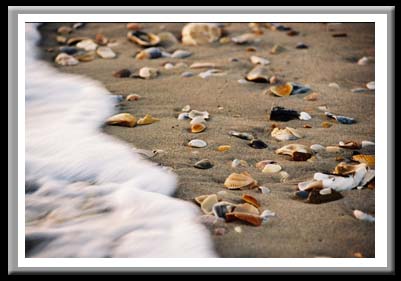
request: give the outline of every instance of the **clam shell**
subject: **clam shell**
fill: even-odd
[[[217,203],[218,203],[217,195],[216,194],[212,194],[203,199],[201,203],[201,210],[202,210],[204,214],[212,214],[213,212],[213,206]]]
[[[191,125],[191,132],[194,133],[198,133],[202,132],[206,129],[206,125],[203,123],[196,123]]]
[[[107,47],[99,47],[96,51],[97,54],[101,57],[105,59],[111,59],[116,57],[116,55],[111,48]]]
[[[127,38],[131,41],[143,47],[146,47],[155,46],[160,43],[160,38],[156,35],[152,33],[147,33],[142,31],[136,30],[132,31],[127,32]]]
[[[114,77],[121,78],[125,78],[130,76],[131,75],[131,71],[127,69],[123,69],[113,72],[112,76]]]
[[[189,113],[185,112],[184,113],[180,113],[177,118],[179,120],[183,120],[190,119],[189,117]]]
[[[229,175],[226,179],[223,185],[229,189],[233,189],[250,188],[254,187],[257,185],[257,181],[252,178],[249,173],[245,172],[239,174],[237,173],[233,173]]]
[[[277,162],[274,161],[272,160],[262,160],[255,164],[255,167],[260,170],[263,170],[265,166],[269,164],[273,164]]]
[[[183,27],[181,34],[182,34],[182,43],[185,45],[201,45],[211,43],[217,41],[221,36],[222,32],[220,28],[219,28],[217,24],[209,23],[189,23]]]
[[[244,132],[230,131],[227,133],[231,136],[234,136],[239,138],[242,139],[246,140],[250,140],[254,139],[254,136],[252,134]]]
[[[254,64],[266,65],[270,64],[270,61],[264,58],[256,56],[251,56],[250,59],[250,61]]]
[[[242,44],[251,43],[255,42],[260,41],[260,40],[257,35],[256,35],[252,33],[247,33],[234,37],[231,38],[232,42],[236,43],[237,44]]]
[[[305,145],[297,144],[288,144],[290,145],[286,145],[276,150],[276,154],[283,154],[293,156],[293,155],[295,152],[304,153],[310,153],[310,151]]]
[[[139,125],[145,125],[154,123],[160,120],[160,119],[152,117],[152,115],[148,114],[147,113],[144,117],[139,119],[137,123]]]
[[[247,213],[233,212],[234,216],[238,219],[242,221],[244,221],[255,226],[258,226],[262,224],[263,220],[259,215],[251,214]]]
[[[257,200],[257,199],[252,196],[248,194],[243,194],[242,197],[243,200],[248,203],[256,207],[257,208],[261,207],[260,206],[260,205]],[[260,212],[256,209],[257,212],[255,213],[259,213]],[[256,208],[252,208],[253,211]]]
[[[213,164],[209,161],[211,160],[205,159],[203,159],[199,161],[194,164],[194,167],[200,169],[208,169],[213,167]]]
[[[265,165],[265,166],[262,171],[264,173],[276,173],[280,171],[281,171],[282,167],[280,165],[276,164],[269,164]]]
[[[136,94],[131,94],[127,96],[126,99],[128,101],[135,101],[140,99],[141,97],[140,95]]]
[[[268,145],[262,141],[258,139],[253,139],[252,141],[248,143],[249,146],[256,149],[264,149],[268,147]]]
[[[152,79],[158,76],[159,75],[159,71],[155,68],[149,67],[142,67],[139,71],[139,77],[146,79]]]
[[[231,149],[231,146],[227,145],[222,145],[217,148],[218,151],[223,152],[227,151]]]
[[[207,146],[207,143],[204,141],[199,139],[196,139],[189,141],[187,145],[191,147],[198,148],[202,148]]]
[[[304,100],[309,101],[314,101],[318,100],[318,99],[320,96],[320,94],[315,92],[312,93],[304,97]]]
[[[234,159],[231,164],[231,167],[235,168],[240,167],[247,167],[249,166],[247,162],[245,160],[235,159]]]
[[[175,51],[171,54],[172,59],[173,58],[186,58],[192,55],[192,53],[188,51],[184,50],[177,50]]]
[[[76,44],[77,47],[83,49],[87,51],[93,51],[97,49],[98,45],[90,39],[86,39],[81,41]]]
[[[297,83],[292,82],[291,85],[292,83],[293,89],[292,94],[302,94],[307,93],[310,89],[310,87],[308,86]]]
[[[293,128],[287,127],[283,129],[277,128],[277,127],[273,129],[271,133],[271,136],[280,141],[282,141],[295,140],[303,137],[300,132]]]
[[[191,63],[190,68],[194,69],[205,68],[217,68],[217,65],[215,63],[205,62],[196,62],[192,64]]]
[[[200,116],[204,118],[205,120],[209,119],[209,113],[207,111],[203,111],[193,110],[189,112],[189,118],[194,119],[196,117]]]
[[[256,65],[246,76],[245,79],[249,81],[256,82],[265,83],[269,83],[269,79],[271,75],[271,72],[265,67],[260,65]]]
[[[352,156],[352,160],[362,163],[366,164],[369,168],[374,168],[375,166],[375,155],[373,155],[360,154]]]
[[[370,81],[372,82],[368,82],[366,85],[366,87],[370,90],[375,90],[375,81]]]
[[[158,48],[154,47],[150,47],[139,52],[135,55],[135,58],[140,60],[145,59],[153,59],[158,58],[163,56],[163,52]]]
[[[75,58],[65,53],[61,53],[55,58],[55,62],[60,65],[66,66],[70,66],[78,64],[80,62]]]
[[[106,124],[111,125],[123,126],[130,127],[134,127],[136,124],[136,118],[132,115],[128,113],[122,113],[115,115],[107,119]]]
[[[88,62],[94,60],[96,57],[96,53],[93,51],[88,51],[90,52],[85,52],[83,53],[79,52],[73,56],[81,62]]]
[[[362,148],[362,144],[356,141],[351,140],[349,141],[340,141],[339,143],[339,147],[343,148],[352,149],[358,149]]]
[[[319,194],[322,195],[327,195],[332,193],[332,189],[330,188],[324,188],[320,190],[319,189]]]
[[[325,115],[329,118],[334,119],[340,123],[345,124],[352,124],[356,122],[354,118],[347,117],[338,115],[335,115],[329,112],[325,112]]]
[[[354,210],[353,213],[355,217],[356,218],[360,220],[362,220],[370,222],[375,222],[375,218],[374,217],[359,210]]]
[[[271,87],[270,86],[270,90],[274,95],[282,97],[291,95],[291,94],[293,90],[293,86],[291,83],[287,83],[283,85],[279,85]]]

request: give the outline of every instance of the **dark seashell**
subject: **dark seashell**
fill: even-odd
[[[214,205],[212,209],[213,214],[217,217],[222,218],[226,220],[226,214],[232,212],[235,206],[233,205],[235,204],[231,204],[228,202],[219,202]]]
[[[290,31],[291,29],[291,27],[289,27],[279,24],[272,24],[272,26],[273,26],[275,30],[282,31]]]
[[[194,164],[194,167],[200,169],[208,169],[213,167],[213,164],[207,159],[203,159],[199,161]]]
[[[309,48],[309,46],[301,42],[299,43],[297,43],[296,48],[297,49],[305,49]]]
[[[121,69],[121,70],[113,72],[112,76],[119,78],[125,78],[130,76],[131,75],[131,71],[127,69]]]
[[[338,200],[343,198],[343,196],[338,192],[334,190],[331,190],[331,193],[322,195],[319,190],[311,190],[309,193],[308,199],[305,201],[308,203],[315,204],[319,204],[333,201]]]
[[[284,107],[277,106],[272,108],[270,115],[270,120],[275,121],[287,121],[295,119],[298,119],[300,114],[297,111],[289,109],[284,108]]]
[[[255,139],[251,141],[248,145],[253,148],[258,149],[264,149],[268,147],[267,144],[260,140],[256,139]]]
[[[292,160],[295,161],[305,161],[309,159],[309,157],[310,159],[312,155],[311,153],[307,153],[295,151],[292,156]]]
[[[291,36],[295,36],[299,35],[299,32],[294,30],[292,30],[286,33],[288,34],[286,35]]]
[[[303,200],[308,198],[309,194],[309,191],[297,191],[296,193],[295,191],[295,196],[300,199],[304,199]]]
[[[30,181],[26,181],[25,184],[25,193],[28,194],[36,192],[40,187],[36,182]]]
[[[342,116],[335,115],[329,112],[325,112],[325,115],[329,118],[334,119],[340,123],[343,124],[351,124],[356,123],[355,119],[350,117]]]
[[[310,89],[310,88],[304,85],[296,83],[291,83],[293,87],[292,94],[300,94],[307,93]]]
[[[70,55],[74,54],[78,52],[78,49],[75,47],[65,46],[63,46],[59,48],[59,51],[67,54]]]
[[[347,37],[347,33],[335,33],[331,35],[333,36],[331,37]]]

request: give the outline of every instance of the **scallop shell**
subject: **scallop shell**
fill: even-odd
[[[258,207],[259,209],[260,205],[257,200],[257,199],[252,196],[248,194],[243,194],[242,197],[243,200],[248,203],[256,207],[257,209]],[[259,213],[259,212],[256,208],[257,213]],[[252,210],[254,210],[253,207]]]
[[[207,143],[204,141],[199,139],[196,139],[189,141],[187,145],[191,147],[198,148],[202,148],[207,146]]]
[[[172,59],[173,58],[186,58],[192,55],[192,53],[188,51],[184,50],[177,50],[175,51],[171,54]]]
[[[198,133],[202,132],[206,129],[206,125],[203,123],[196,123],[191,125],[191,132],[194,133]]]
[[[204,214],[212,214],[213,206],[217,203],[218,203],[217,195],[216,194],[212,194],[203,199],[201,203],[201,210],[202,210]]]
[[[223,152],[227,151],[231,149],[231,146],[227,145],[222,145],[217,148],[218,151]]]
[[[111,59],[116,57],[116,55],[111,48],[107,47],[99,47],[96,51],[97,54],[101,57],[105,59]]]
[[[83,49],[87,51],[93,51],[97,49],[98,45],[90,39],[86,39],[81,41],[76,44],[77,47]]]
[[[239,219],[239,220],[244,221],[255,226],[258,226],[262,224],[263,220],[259,215],[251,214],[247,213],[233,212],[234,216]]]
[[[65,53],[61,53],[55,58],[55,62],[60,65],[66,66],[70,66],[78,64],[80,62],[75,58]]]
[[[209,23],[189,23],[183,27],[181,34],[182,34],[182,43],[185,45],[199,45],[211,43],[217,41],[220,37],[222,33],[221,29],[219,28],[217,24]]]
[[[357,219],[366,221],[371,222],[375,222],[375,218],[374,217],[359,210],[354,210],[353,213],[354,215]]]
[[[136,118],[132,115],[128,113],[122,113],[115,115],[107,119],[106,124],[111,125],[123,126],[130,127],[134,127],[136,124]]]
[[[146,47],[155,46],[160,43],[160,38],[156,35],[152,33],[147,33],[142,31],[136,30],[132,31],[127,32],[127,38],[131,41],[143,47]]]
[[[262,171],[264,173],[276,173],[280,171],[281,171],[282,167],[280,165],[276,164],[269,164],[265,165],[265,166]]]
[[[160,120],[160,119],[152,117],[152,115],[148,114],[146,114],[143,118],[139,119],[137,123],[139,125],[145,125],[154,123]]]
[[[256,56],[251,56],[250,59],[250,61],[254,64],[266,65],[270,64],[270,61],[264,58]]]
[[[232,42],[236,43],[237,44],[242,44],[251,43],[255,42],[260,41],[260,40],[257,35],[256,35],[252,33],[247,33],[234,37],[231,38]]]
[[[153,59],[158,58],[163,56],[163,52],[158,48],[154,47],[150,47],[139,52],[135,55],[135,58],[140,60],[145,59]]]
[[[271,133],[272,137],[273,137],[278,140],[281,141],[295,140],[303,137],[303,136],[300,132],[293,128],[287,127],[285,129],[281,129],[276,127],[276,128],[273,129]]]
[[[249,81],[255,82],[268,83],[269,81],[270,76],[271,72],[266,68],[264,66],[258,65],[257,65],[246,75],[245,79]]]
[[[270,86],[270,90],[274,95],[282,97],[285,96],[290,96],[293,90],[293,86],[291,83],[287,83],[283,85],[279,85],[271,87]]]
[[[200,112],[202,111],[195,110],[193,110],[189,112],[189,118],[194,119],[196,117],[200,116],[206,120],[209,119],[209,113],[206,111]]]
[[[152,79],[158,76],[159,75],[159,71],[155,68],[149,67],[142,67],[139,71],[139,77],[146,79]]]
[[[357,154],[359,155],[356,155],[352,156],[352,160],[362,163],[364,163],[370,168],[374,168],[375,166],[375,155]]]
[[[352,149],[358,149],[362,148],[362,144],[356,141],[351,140],[349,141],[340,141],[339,143],[339,147],[343,148]]]
[[[249,173],[245,172],[239,174],[238,173],[234,173],[230,174],[227,178],[224,183],[224,186],[228,188],[229,189],[233,189],[250,188],[254,187],[257,185],[257,181],[252,178]]]
[[[269,164],[272,164],[277,163],[275,161],[271,160],[264,160],[257,162],[255,165],[256,168],[260,170],[263,170],[265,166]]]
[[[131,94],[127,96],[126,99],[128,101],[136,101],[140,99],[141,97],[140,95],[136,94]]]

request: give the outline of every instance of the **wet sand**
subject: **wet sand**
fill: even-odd
[[[217,252],[222,257],[264,257],[268,258],[285,257],[352,257],[358,251],[365,257],[375,257],[374,224],[355,219],[352,213],[355,208],[374,215],[375,209],[375,190],[367,189],[342,192],[344,199],[322,204],[308,204],[292,199],[297,183],[312,178],[314,173],[331,171],[338,163],[336,156],[346,157],[352,154],[352,150],[345,150],[337,154],[323,154],[321,159],[311,162],[291,162],[288,157],[274,153],[275,149],[289,143],[335,145],[341,140],[374,141],[375,135],[374,91],[363,93],[351,93],[352,88],[363,87],[368,81],[374,81],[374,64],[363,66],[357,65],[355,61],[364,56],[374,56],[374,24],[345,24],[334,26],[335,31],[328,31],[327,24],[284,23],[301,33],[297,36],[289,36],[284,32],[265,30],[259,43],[240,45],[214,43],[202,46],[183,46],[177,43],[166,50],[183,49],[193,52],[192,56],[184,59],[161,58],[150,60],[136,60],[132,55],[141,48],[126,39],[127,30],[124,23],[90,23],[69,35],[94,37],[96,33],[102,33],[108,38],[117,40],[118,45],[112,49],[118,54],[116,59],[100,59],[68,67],[58,66],[51,62],[56,54],[45,51],[49,47],[57,47],[55,31],[62,23],[52,23],[41,26],[43,57],[61,71],[88,76],[103,83],[111,93],[125,96],[135,93],[143,98],[134,102],[123,101],[118,111],[128,112],[139,118],[148,113],[162,120],[153,124],[131,128],[105,125],[104,131],[141,149],[160,149],[164,151],[150,160],[161,165],[172,167],[180,180],[176,197],[190,201],[198,195],[215,193],[226,189],[223,184],[227,176],[233,172],[247,171],[262,185],[269,187],[272,192],[267,195],[255,190],[227,191],[237,195],[246,193],[252,195],[261,203],[262,209],[266,208],[276,213],[276,217],[258,227],[237,222],[218,224],[226,229],[225,235],[219,236],[214,235],[214,225],[210,228]],[[239,84],[238,82],[253,66],[248,59],[252,54],[270,59],[269,67],[281,80],[306,84],[321,95],[317,101],[304,101],[305,94],[294,95],[287,97],[275,97],[264,92],[270,85],[262,83]],[[178,121],[177,117],[182,107],[188,104],[194,109],[209,112],[211,116],[203,133],[195,134],[189,132],[189,121]],[[309,113],[313,117],[310,121],[293,120],[286,122],[269,122],[270,107],[277,105]],[[203,79],[197,76],[184,78],[179,75],[186,70],[196,74],[205,70],[189,69],[189,64],[200,61],[218,63],[227,75]],[[111,72],[125,68],[137,71],[144,66],[157,67],[160,72],[159,78],[147,80],[113,77]],[[256,169],[254,164],[265,159],[276,160],[291,177],[284,183]],[[299,129],[306,136],[300,140],[279,142],[270,136],[272,123]],[[268,149],[257,150],[248,146],[247,141],[232,137],[227,134],[231,130],[250,132],[268,144]],[[147,23],[142,30],[156,33],[168,31],[179,37],[183,24],[159,24]],[[356,124],[344,125],[328,119],[316,108],[325,104],[330,112],[355,118]],[[230,37],[249,32],[248,24],[226,24],[225,31]],[[193,167],[195,162],[206,157],[215,165],[210,170],[200,170]],[[184,146],[188,140],[197,138],[207,141],[208,147],[199,149]],[[162,65],[166,61],[185,62],[188,67],[165,70]],[[231,161],[236,158],[246,160],[250,167],[232,168]],[[273,55],[268,53],[275,43],[285,47],[286,51]],[[224,152],[215,150],[220,145],[231,145],[231,150]],[[303,42],[310,47],[304,50],[294,48],[298,42]],[[334,125],[329,128],[322,128],[323,121],[329,121]],[[332,33],[347,33],[347,37],[332,37]],[[245,51],[250,46],[256,47],[256,52]],[[333,82],[339,85],[339,89],[327,86]],[[235,226],[242,226],[241,234],[234,230]],[[303,128],[305,123],[312,125],[311,129]],[[359,151],[374,153],[372,148]],[[229,58],[237,58],[238,62],[230,62]]]

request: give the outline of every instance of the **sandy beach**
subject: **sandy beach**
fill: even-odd
[[[375,80],[374,63],[358,66],[357,61],[363,57],[374,57],[374,24],[364,23],[347,23],[329,26],[323,23],[282,23],[300,33],[290,37],[286,32],[274,31],[264,28],[259,41],[242,45],[216,42],[197,46],[185,46],[178,42],[163,48],[169,52],[179,49],[191,51],[192,55],[186,58],[162,58],[138,60],[133,55],[143,49],[127,39],[126,23],[88,23],[65,37],[81,36],[93,38],[99,32],[116,43],[112,48],[118,56],[113,59],[98,58],[72,66],[61,66],[53,63],[59,46],[56,40],[57,28],[72,23],[46,23],[39,28],[42,38],[40,43],[41,57],[62,72],[84,75],[100,82],[114,95],[124,96],[117,111],[130,113],[138,119],[149,114],[161,120],[152,124],[133,128],[104,125],[104,132],[126,142],[139,149],[162,151],[149,160],[162,166],[171,167],[178,178],[177,198],[192,202],[196,196],[226,191],[226,196],[239,196],[249,194],[257,199],[263,209],[269,209],[277,215],[258,227],[238,221],[217,223],[208,227],[218,255],[224,258],[302,258],[325,257],[340,258],[365,257],[375,257],[375,224],[356,219],[352,213],[356,209],[375,216],[375,188],[354,189],[341,192],[343,199],[320,204],[310,204],[294,199],[298,182],[311,180],[316,172],[332,172],[340,159],[348,159],[356,149],[343,149],[335,153],[324,152],[310,161],[291,161],[289,156],[275,154],[275,150],[287,144],[296,143],[305,145],[320,144],[324,146],[335,146],[341,141],[375,141],[375,91],[355,93],[350,89],[365,87],[366,83]],[[270,60],[268,67],[280,81],[301,83],[312,88],[308,93],[280,97],[274,96],[266,90],[271,86],[266,83],[238,83],[254,66],[249,59],[253,54]],[[224,187],[224,181],[232,172],[248,172],[259,184],[271,189],[271,194],[263,194],[258,189],[246,190],[229,190]],[[191,133],[189,120],[176,120],[184,105],[190,105],[191,109],[210,112],[206,130],[197,134]],[[279,106],[309,113],[313,118],[307,121],[297,120],[282,122],[268,120],[272,106]],[[160,73],[155,79],[115,78],[111,73],[126,68],[135,73],[144,66],[157,68]],[[155,33],[170,32],[179,40],[184,23],[142,23],[142,31]],[[276,161],[290,176],[284,183],[275,174],[265,174],[255,167],[256,162],[267,159]],[[288,141],[278,141],[270,135],[273,125],[296,128],[305,136],[301,139]],[[202,78],[197,75],[207,69],[189,69],[193,62],[208,62],[217,64],[225,75]],[[265,149],[255,149],[247,145],[247,141],[228,135],[229,130],[251,133],[269,146]],[[232,37],[250,32],[247,22],[224,24],[224,36]],[[344,125],[326,117],[318,106],[327,106],[327,111],[337,114],[355,118],[356,124]],[[212,168],[203,170],[194,168],[193,164],[202,159],[208,159],[214,164]],[[190,139],[203,139],[208,145],[204,148],[192,148],[185,145]],[[249,166],[233,168],[230,163],[235,159],[245,160]],[[362,154],[375,154],[374,145],[356,150]],[[165,62],[186,63],[182,66],[170,69],[163,68]],[[313,92],[319,93],[317,101],[308,101],[303,98]],[[282,52],[270,55],[270,50],[277,44],[285,48]],[[125,97],[130,94],[138,94],[142,98],[136,101],[126,101]],[[221,145],[230,145],[231,149],[222,153],[216,149]],[[299,50],[295,46],[301,41],[309,47]],[[182,72],[193,71],[193,77],[181,77]],[[216,228],[224,228],[224,235],[215,235]],[[321,122],[329,122],[332,126],[324,129]],[[344,37],[332,37],[332,34],[346,33]],[[339,87],[328,86],[335,82]],[[308,123],[312,128],[303,128]]]

